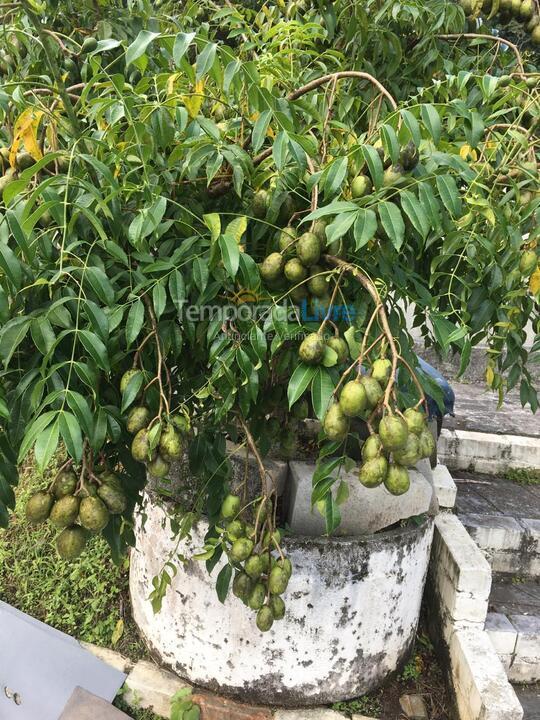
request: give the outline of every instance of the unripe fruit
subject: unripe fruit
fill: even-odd
[[[130,434],[135,434],[147,426],[150,421],[150,411],[145,406],[136,406],[131,409],[127,418],[126,427]]]
[[[273,613],[271,607],[265,605],[259,609],[257,615],[256,622],[258,629],[262,632],[266,632],[270,630],[273,624],[274,620]]]
[[[250,608],[254,610],[259,610],[264,604],[266,597],[266,589],[262,583],[256,583],[249,594],[247,603]]]
[[[421,433],[419,437],[419,450],[421,458],[430,458],[432,454],[436,451],[436,444],[432,434],[430,430],[426,426]]]
[[[366,461],[361,465],[359,472],[359,480],[364,487],[373,488],[378,486],[385,480],[388,468],[388,461],[383,455]]]
[[[280,231],[279,236],[278,242],[280,251],[289,255],[294,254],[295,248],[294,243],[296,239],[297,235],[296,229],[289,226]]]
[[[399,450],[405,447],[407,441],[408,431],[407,424],[401,417],[394,415],[386,415],[381,421],[379,427],[379,434],[385,449],[391,451]]]
[[[59,534],[56,540],[56,545],[59,556],[66,560],[73,560],[80,556],[84,549],[86,544],[87,538],[86,534],[82,528],[78,526],[73,526],[65,529]]]
[[[370,179],[365,175],[358,175],[351,183],[351,193],[353,198],[359,198],[370,193],[372,189],[372,184]]]
[[[224,500],[221,506],[221,516],[226,519],[234,518],[240,511],[241,507],[241,498],[235,495],[229,494]]]
[[[291,560],[287,557],[277,559],[276,565],[286,572],[289,578],[291,577],[293,568]]]
[[[73,495],[76,489],[78,480],[74,472],[70,471],[63,471],[57,475],[57,476],[52,487],[52,491],[56,499],[59,499],[68,495]]]
[[[251,554],[254,546],[253,541],[247,538],[240,538],[233,543],[230,551],[230,555],[233,561],[238,562],[244,562]]]
[[[308,289],[311,294],[317,297],[323,297],[327,295],[328,289],[329,288],[323,268],[317,265],[313,265],[310,270],[310,278],[307,284]]]
[[[272,610],[273,618],[277,621],[283,619],[286,610],[285,603],[281,597],[277,595],[271,595],[269,602],[269,604]]]
[[[170,464],[166,461],[158,454],[153,460],[147,463],[147,469],[149,474],[154,477],[159,478],[163,478],[167,476],[169,472],[170,468]]]
[[[355,417],[361,414],[367,407],[367,396],[363,385],[356,379],[345,384],[341,392],[339,400],[339,405],[344,415],[348,417]]]
[[[326,229],[328,225],[328,220],[322,218],[318,218],[314,223],[312,227],[311,231],[318,239],[320,243],[321,247],[325,247],[327,242],[326,233]]]
[[[533,250],[527,250],[522,253],[520,260],[519,267],[520,272],[525,276],[530,276],[537,266],[538,262],[536,252]]]
[[[402,178],[404,174],[404,169],[401,165],[397,164],[390,167],[384,171],[383,180],[383,187],[390,187],[396,185]]]
[[[512,0],[511,7],[512,14],[516,17],[519,17],[521,8],[521,0]]]
[[[384,449],[380,438],[378,434],[371,434],[366,440],[363,444],[361,453],[364,461],[365,461],[379,457],[383,454]]]
[[[245,571],[248,576],[254,580],[256,580],[260,577],[263,572],[263,563],[260,557],[256,555],[251,555],[246,561],[244,567]]]
[[[407,466],[414,466],[419,461],[420,457],[419,440],[418,436],[413,433],[408,433],[407,440],[404,448],[393,452],[393,460],[400,465]]]
[[[76,520],[79,510],[79,499],[73,495],[69,495],[62,498],[54,503],[50,513],[49,519],[54,526],[58,528],[63,528],[72,525]]]
[[[99,532],[106,527],[109,521],[109,513],[103,501],[97,497],[87,497],[82,500],[80,504],[79,515],[80,522],[83,527],[92,532]]]
[[[519,13],[522,20],[529,20],[533,16],[534,10],[534,6],[532,0],[522,0]]]
[[[121,379],[120,384],[120,391],[123,395],[126,390],[128,385],[132,378],[136,377],[140,372],[138,369],[132,368],[124,373]]]
[[[308,274],[307,270],[298,258],[293,258],[288,260],[284,267],[284,272],[286,279],[295,284],[300,283],[307,278]]]
[[[300,346],[299,351],[299,357],[302,362],[311,365],[315,365],[320,364],[324,356],[325,348],[325,343],[321,335],[317,333],[310,333],[305,337]]]
[[[531,39],[534,44],[539,45],[540,45],[540,24],[538,24],[532,31],[531,35]]]
[[[233,581],[232,591],[235,596],[244,601],[246,601],[250,594],[253,586],[253,583],[246,573],[241,572],[237,573]]]
[[[111,514],[118,515],[123,513],[127,506],[127,499],[125,493],[121,488],[109,483],[105,483],[98,488],[97,493],[99,497],[105,504],[108,510]]]
[[[150,447],[148,431],[145,427],[144,429],[139,430],[132,441],[131,450],[132,457],[139,462],[148,462],[155,453],[150,453]]]
[[[420,410],[413,408],[407,408],[404,413],[404,418],[406,422],[409,432],[419,436],[425,427],[425,418],[424,414]]]
[[[260,274],[263,280],[270,282],[277,280],[281,276],[284,265],[284,259],[280,253],[274,252],[269,255],[265,258],[260,266]]]
[[[286,571],[278,566],[276,564],[270,572],[268,582],[268,587],[272,595],[282,595],[286,590],[290,577]]]
[[[331,349],[335,351],[338,357],[338,364],[344,363],[349,357],[349,350],[347,342],[343,338],[339,337],[332,337],[326,343]]]
[[[373,378],[369,376],[363,376],[360,380],[365,389],[369,408],[374,408],[379,402],[383,396],[383,391],[379,383]]]
[[[275,530],[272,534],[268,531],[265,533],[262,544],[263,548],[276,547],[280,544],[281,540],[281,533],[279,530]]]
[[[27,502],[25,510],[27,520],[33,524],[38,524],[46,521],[49,517],[54,500],[53,496],[46,492],[41,491],[32,495]]]
[[[321,245],[319,239],[314,233],[306,232],[299,237],[297,244],[297,256],[302,262],[304,266],[309,267],[316,264],[319,260],[321,252]]]
[[[177,430],[171,425],[167,425],[165,429],[161,433],[159,445],[159,453],[164,460],[168,462],[172,462],[181,458],[183,451],[183,445],[181,437]]]
[[[252,211],[255,218],[261,219],[265,217],[267,211],[269,200],[269,196],[266,190],[261,189],[254,194],[252,206]]]
[[[334,403],[328,410],[325,416],[323,426],[324,431],[328,438],[333,441],[343,441],[347,436],[349,424],[347,419],[338,403]]]
[[[384,482],[386,489],[392,494],[398,496],[407,492],[410,486],[410,481],[409,474],[405,467],[402,467],[398,465],[390,464],[386,478]]]
[[[235,520],[231,520],[227,527],[227,538],[232,542],[244,536],[245,536],[245,525],[243,521],[236,519]]]
[[[80,54],[83,55],[92,52],[97,49],[98,42],[95,37],[90,36],[86,38],[83,42],[81,47]]]
[[[385,359],[377,359],[373,364],[371,370],[371,377],[375,379],[383,388],[387,385],[390,378],[392,367],[392,363],[389,359],[383,358]]]

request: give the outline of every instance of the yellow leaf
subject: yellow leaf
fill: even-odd
[[[495,376],[493,369],[492,368],[492,367],[488,366],[486,370],[486,381],[488,386],[492,388]]]
[[[464,144],[460,149],[459,153],[461,158],[465,160],[471,159],[476,161],[477,157],[477,152],[468,144]]]
[[[537,268],[532,274],[530,278],[529,287],[532,294],[536,295],[540,293],[540,268]]]
[[[203,103],[204,99],[202,94],[204,90],[204,80],[202,79],[196,82],[193,95],[182,96],[182,100],[187,110],[190,117],[194,118],[198,115]]]
[[[16,155],[22,143],[26,150],[36,161],[42,158],[43,155],[37,139],[37,132],[39,124],[44,113],[34,108],[28,108],[21,113],[15,123],[13,133],[13,142],[10,150],[9,161],[12,168],[16,166]]]
[[[224,234],[231,235],[233,236],[238,244],[240,244],[241,239],[247,228],[247,216],[240,216],[231,221],[227,226]]]
[[[170,75],[167,81],[166,89],[167,93],[167,97],[170,97],[174,92],[174,87],[176,80],[180,77],[180,73],[175,73],[171,75]]]
[[[121,638],[123,634],[124,630],[124,619],[119,619],[112,634],[111,639],[112,646],[116,645]]]

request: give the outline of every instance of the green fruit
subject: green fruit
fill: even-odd
[[[305,300],[308,296],[308,292],[305,284],[303,284],[293,288],[289,291],[290,298],[296,303],[300,303]]]
[[[365,389],[369,408],[375,408],[383,396],[383,391],[379,383],[373,378],[369,376],[363,376],[360,380]]]
[[[433,435],[429,429],[430,428],[425,427],[419,437],[419,450],[421,458],[430,458],[436,450],[436,444]]]
[[[171,422],[174,426],[181,434],[188,434],[191,428],[190,418],[183,414],[178,414],[171,417]]]
[[[370,178],[365,175],[360,174],[351,183],[351,193],[353,198],[359,198],[364,196],[368,194],[372,191],[372,184]]]
[[[326,234],[326,229],[328,225],[328,221],[324,218],[320,218],[313,222],[312,226],[311,231],[318,239],[321,246],[322,247],[326,246],[327,241]]]
[[[536,252],[532,250],[527,250],[522,253],[520,260],[519,267],[520,272],[525,276],[530,276],[537,266],[538,262]]]
[[[472,0],[459,0],[459,3],[466,15],[470,15],[472,13],[473,9]]]
[[[242,600],[247,602],[247,600],[252,590],[253,584],[250,578],[244,572],[238,572],[233,581],[232,591],[235,596]]]
[[[256,555],[251,555],[246,561],[244,567],[246,573],[251,579],[256,580],[262,575],[263,571],[263,562],[260,557]]]
[[[232,560],[236,562],[243,562],[249,558],[253,550],[254,545],[253,541],[247,538],[240,538],[235,540],[231,547],[230,554]]]
[[[27,502],[25,510],[26,517],[29,522],[33,524],[38,524],[46,521],[49,517],[54,500],[53,496],[47,492],[41,491],[32,495]]]
[[[69,495],[57,500],[52,507],[49,518],[52,524],[58,528],[63,528],[73,524],[78,516],[79,510],[79,499],[73,495]]]
[[[98,43],[97,39],[91,36],[86,38],[83,42],[80,50],[80,54],[83,55],[95,51],[97,47]]]
[[[531,34],[531,39],[534,44],[539,45],[540,45],[540,24],[535,26]]]
[[[134,435],[147,426],[150,421],[150,411],[145,406],[135,406],[130,411],[127,418],[126,427],[129,433]]]
[[[121,394],[124,394],[131,379],[137,376],[141,372],[135,368],[131,368],[123,374],[120,383],[120,390]]]
[[[80,499],[87,497],[97,497],[97,489],[96,485],[92,483],[84,482],[80,490],[79,495]]]
[[[240,538],[245,536],[245,524],[242,520],[235,519],[231,520],[227,527],[227,538],[232,542],[233,542]]]
[[[52,491],[56,499],[59,499],[68,495],[73,495],[77,487],[78,479],[74,472],[68,470],[61,472],[57,475],[52,487]]]
[[[277,565],[275,565],[270,572],[268,580],[268,587],[272,595],[282,595],[286,590],[290,577],[285,570]]]
[[[418,164],[419,158],[419,152],[417,147],[412,140],[401,150],[400,157],[400,163],[403,168],[408,171],[412,170]]]
[[[73,560],[80,556],[84,549],[87,541],[87,537],[86,534],[82,528],[78,526],[73,526],[65,529],[59,534],[56,540],[56,545],[58,553],[62,559],[69,560]]]
[[[392,369],[392,363],[389,359],[383,358],[385,359],[377,359],[373,364],[371,370],[371,377],[375,379],[380,384],[382,388],[385,388],[389,381]]]
[[[326,280],[326,276],[322,267],[315,265],[310,268],[310,278],[307,284],[308,289],[311,294],[317,297],[323,297],[327,295],[328,288],[328,284]]]
[[[0,176],[0,193],[2,193],[7,186],[15,179],[16,173],[14,169],[9,168],[1,178]]]
[[[362,451],[361,451],[363,460],[365,461],[373,459],[380,457],[383,453],[384,448],[383,447],[382,442],[378,434],[371,434],[365,441],[362,447]]]
[[[271,608],[267,604],[259,609],[257,615],[256,622],[258,629],[262,632],[266,632],[270,630],[273,624],[274,620],[273,612]]]
[[[109,521],[109,513],[105,504],[99,497],[88,497],[81,500],[79,512],[79,520],[82,526],[88,530],[95,533],[99,532],[105,528]]]
[[[111,484],[105,483],[98,487],[97,494],[103,502],[110,513],[114,515],[119,515],[123,513],[127,506],[127,499],[125,493],[121,489]]]
[[[172,462],[181,458],[183,453],[183,445],[181,436],[175,428],[171,425],[167,425],[165,429],[161,433],[159,445],[159,453],[164,460],[168,462]]]
[[[413,433],[408,433],[407,440],[404,448],[393,452],[393,460],[400,465],[407,466],[414,466],[420,459],[419,437]]]
[[[534,6],[532,0],[523,0],[521,4],[519,13],[522,20],[529,20],[533,16],[534,10]]]
[[[388,168],[384,171],[383,180],[383,187],[390,187],[396,185],[402,178],[404,174],[404,169],[402,165],[396,164]]]
[[[296,241],[297,233],[295,227],[288,226],[279,232],[279,237],[278,242],[280,251],[289,255],[294,254],[294,244],[291,244]]]
[[[409,474],[406,468],[395,464],[390,464],[386,478],[384,482],[386,489],[393,495],[399,496],[407,492],[410,486],[410,481]]]
[[[317,236],[311,232],[306,232],[299,237],[297,244],[297,255],[305,267],[310,267],[319,261],[321,253],[321,245]]]
[[[540,15],[538,15],[534,14],[531,18],[527,24],[526,29],[529,33],[532,33],[535,27],[539,25],[540,21]]]
[[[403,415],[408,427],[409,432],[419,436],[425,427],[425,417],[423,412],[417,409],[413,408],[409,408],[405,410]]]
[[[106,469],[99,474],[99,480],[104,484],[106,484],[118,490],[122,490],[122,483],[118,475],[110,470]]]
[[[300,283],[307,278],[308,272],[307,270],[298,258],[292,258],[286,262],[284,268],[284,272],[286,279],[295,284]]]
[[[287,557],[277,559],[276,565],[286,572],[289,578],[291,577],[293,569],[291,560]]]
[[[519,17],[521,8],[521,0],[512,0],[511,7],[512,14],[516,17]]]
[[[499,77],[498,81],[498,85],[501,87],[508,87],[512,82],[512,77],[509,75],[503,75]]]
[[[269,571],[271,563],[271,556],[269,552],[262,552],[264,553],[259,556],[260,558],[263,570],[263,573],[267,573]]]
[[[284,618],[286,609],[285,603],[281,597],[277,595],[271,595],[269,602],[270,607],[271,607],[274,620],[278,621]]]
[[[349,423],[340,406],[339,403],[334,403],[328,410],[324,419],[323,428],[326,435],[331,441],[344,441],[348,433]]]
[[[408,428],[404,419],[396,415],[389,414],[382,419],[379,426],[379,434],[385,450],[393,451],[400,450],[406,446],[408,434]]]
[[[265,533],[262,544],[263,548],[268,548],[272,545],[276,547],[280,544],[281,540],[281,533],[279,530],[275,530],[272,534],[268,531]]]
[[[338,364],[343,364],[349,357],[349,348],[347,342],[343,338],[339,337],[332,337],[326,343],[331,349],[335,351],[338,357]]]
[[[147,463],[147,470],[150,475],[156,478],[163,478],[167,476],[169,472],[170,468],[170,464],[165,460],[158,454],[154,459]]]
[[[317,333],[310,333],[305,337],[300,346],[299,351],[299,357],[302,362],[311,365],[318,365],[323,360],[325,349],[325,343],[321,335]]]
[[[265,218],[269,202],[269,196],[267,190],[259,190],[254,194],[252,206],[252,212],[254,217],[260,219]]]
[[[296,208],[295,200],[293,195],[288,194],[284,199],[280,207],[278,217],[278,224],[288,224],[292,216],[295,212]]]
[[[247,603],[250,608],[254,610],[259,610],[264,604],[266,597],[266,589],[264,585],[260,583],[256,583],[249,594],[248,598]]]
[[[234,518],[240,512],[241,506],[241,498],[235,495],[231,494],[227,495],[222,503],[220,511],[223,518],[227,519]]]
[[[384,456],[380,456],[368,460],[363,463],[359,471],[359,480],[362,485],[368,488],[373,488],[378,486],[385,480],[388,468],[388,461]]]
[[[284,264],[284,258],[279,252],[273,252],[265,258],[260,266],[260,274],[264,281],[271,282],[278,280],[282,275]]]
[[[339,405],[344,415],[348,417],[355,417],[360,415],[367,407],[367,397],[364,387],[359,380],[354,380],[346,383],[341,392],[339,400]]]
[[[22,152],[17,154],[15,162],[16,164],[17,170],[21,171],[26,169],[34,165],[37,161],[27,152]]]
[[[145,428],[139,430],[132,441],[131,450],[132,457],[139,462],[147,462],[151,459],[152,455],[150,451],[149,433],[147,429]]]

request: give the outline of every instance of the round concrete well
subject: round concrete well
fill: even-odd
[[[135,530],[137,543],[131,557],[130,586],[135,619],[150,649],[164,664],[196,685],[260,704],[294,706],[328,703],[355,697],[375,688],[407,657],[415,637],[433,533],[432,518],[426,519],[422,524],[360,537],[288,537],[284,544],[295,568],[285,598],[288,610],[285,619],[275,623],[271,631],[262,635],[255,625],[255,614],[230,593],[223,605],[216,596],[215,579],[222,565],[218,565],[210,577],[201,561],[176,562],[178,569],[164,598],[161,612],[154,614],[149,598],[153,577],[159,574],[168,560],[177,558],[179,553],[187,557],[202,547],[207,525],[201,521],[192,533],[192,539],[178,546],[170,530],[166,504],[149,494]]]

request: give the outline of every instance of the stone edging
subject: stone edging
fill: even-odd
[[[484,628],[491,585],[491,567],[456,515],[444,513],[435,518],[435,532],[427,591],[431,606],[430,619],[432,638],[440,638],[440,650],[448,661],[452,683],[459,715],[462,720],[522,720],[523,710],[512,687],[509,682],[504,668]]]
[[[476,432],[465,430],[455,430],[443,429],[438,442],[438,452],[440,460],[451,469],[469,470],[478,472],[493,473],[501,472],[510,468],[540,468],[540,438],[521,436]]]
[[[525,615],[497,613],[488,613],[486,621],[486,631],[511,681],[518,683],[532,683],[540,680],[540,622],[538,617]]]

